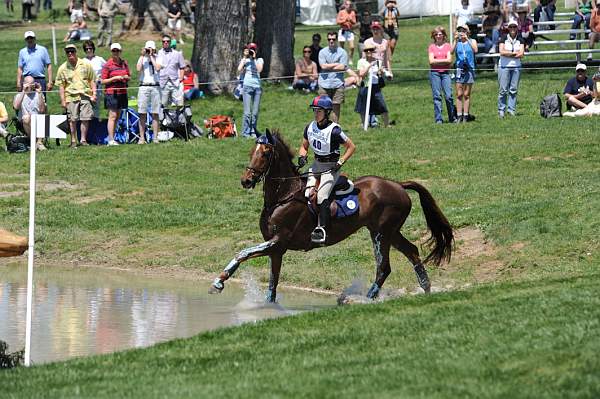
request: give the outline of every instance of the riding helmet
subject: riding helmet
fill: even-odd
[[[325,110],[332,110],[333,108],[333,104],[331,98],[327,95],[319,95],[313,99],[310,105],[310,107],[314,109],[317,108],[321,108]]]

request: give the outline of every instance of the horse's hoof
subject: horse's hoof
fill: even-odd
[[[209,294],[218,294],[222,292],[224,288],[224,284],[218,277],[211,285],[208,290]]]

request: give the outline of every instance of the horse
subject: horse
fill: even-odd
[[[353,181],[358,193],[359,210],[354,215],[339,219],[333,219],[328,228],[325,246],[333,245],[347,238],[364,226],[370,231],[376,266],[375,280],[367,293],[368,299],[375,299],[391,271],[389,253],[392,246],[406,256],[413,266],[419,286],[428,294],[432,288],[424,265],[430,262],[436,265],[450,261],[453,248],[454,236],[452,227],[427,189],[415,181],[398,182],[376,176],[363,176]],[[320,246],[311,241],[311,232],[316,224],[316,215],[310,210],[305,194],[306,176],[300,174],[293,160],[293,153],[277,129],[272,132],[267,129],[265,135],[259,137],[250,152],[250,160],[241,177],[241,186],[246,189],[251,189],[264,179],[263,190],[264,202],[259,223],[264,242],[241,250],[214,280],[209,290],[210,293],[220,293],[224,288],[224,282],[233,275],[242,262],[252,258],[269,256],[271,269],[266,302],[276,302],[276,298],[283,255],[289,250],[308,251]],[[406,190],[417,191],[430,235],[425,244],[431,251],[425,259],[421,261],[418,248],[399,232],[411,210],[411,200]]]

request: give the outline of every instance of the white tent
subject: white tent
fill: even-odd
[[[336,10],[334,0],[300,0],[300,18],[299,22],[305,25],[336,25]]]

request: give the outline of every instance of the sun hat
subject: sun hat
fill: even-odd
[[[77,49],[77,48],[74,44],[70,43],[70,44],[65,45],[64,50],[72,49],[76,51]]]
[[[31,37],[35,38],[36,36],[34,32],[32,31],[26,31],[24,34],[24,38],[26,39],[30,37]]]
[[[112,43],[110,47],[110,49],[111,51],[116,49],[117,50],[122,50],[122,48],[120,44],[118,43]]]
[[[147,41],[146,42],[144,48],[149,48],[155,50],[156,50],[156,46],[154,41],[150,40],[149,40]]]

